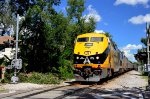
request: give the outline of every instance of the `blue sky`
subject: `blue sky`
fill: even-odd
[[[97,23],[95,32],[101,31],[100,32],[105,31],[103,32],[108,32],[113,36],[113,40],[115,41],[118,46],[120,50],[124,51],[126,56],[132,61],[135,61],[133,54],[136,54],[137,50],[138,49],[142,48],[143,45],[142,44],[140,41],[141,38],[146,36],[145,30],[146,24],[146,22],[150,22],[150,0],[86,0],[85,6],[86,8],[83,14],[83,17],[87,18],[87,22],[89,17],[94,17],[94,18]],[[61,5],[58,7],[56,7],[57,9],[63,11],[65,14],[65,8],[67,5],[67,0],[62,0]]]

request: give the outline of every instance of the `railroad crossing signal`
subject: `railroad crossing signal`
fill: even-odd
[[[11,68],[21,69],[22,67],[22,59],[16,59],[18,60],[14,59],[11,61],[11,65],[9,65],[5,68],[8,69],[13,69]]]
[[[11,62],[11,67],[13,67],[17,69],[21,69],[22,67],[22,59],[13,59]]]

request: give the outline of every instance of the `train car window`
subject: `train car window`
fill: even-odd
[[[91,40],[89,41],[94,42],[102,42],[103,41],[103,37],[91,37]]]
[[[81,38],[78,38],[77,42],[88,42],[89,41],[89,37],[85,37]]]

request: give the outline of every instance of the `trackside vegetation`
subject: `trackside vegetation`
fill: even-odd
[[[63,0],[10,0],[7,2],[0,2],[0,15],[1,23],[3,23],[6,28],[10,25],[13,25],[15,30],[17,25],[13,24],[16,22],[16,15],[18,14],[20,15],[19,28],[19,43],[20,51],[19,56],[23,61],[23,67],[17,75],[19,76],[21,82],[25,82],[40,83],[45,84],[54,83],[54,84],[58,83],[62,80],[67,80],[65,79],[73,78],[73,55],[74,41],[77,35],[80,34],[89,32],[94,32],[96,24],[96,22],[91,16],[86,22],[86,17],[84,17],[83,13],[86,9],[85,8],[85,0],[66,0],[67,4],[64,10],[59,10],[58,8]],[[10,78],[13,74],[13,70],[7,70],[5,78],[2,82],[9,82]],[[15,39],[15,34],[14,37]]]

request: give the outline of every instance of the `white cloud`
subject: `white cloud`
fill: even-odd
[[[145,16],[141,15],[135,16],[129,19],[128,22],[131,22],[133,24],[142,24],[148,22],[150,22],[150,14],[146,14]]]
[[[149,0],[115,0],[117,1],[113,4],[116,5],[125,4],[130,5],[134,5],[132,6],[139,4],[146,5],[144,6],[148,7],[148,4]]]
[[[133,44],[134,45],[131,44],[129,44],[121,49],[126,50],[132,50],[141,49],[142,47],[142,45],[141,44],[137,45]]]
[[[107,26],[109,24],[105,22],[104,21],[104,25]]]
[[[96,30],[93,32],[98,33],[106,33],[102,30]]]
[[[85,17],[85,21],[88,22],[89,22],[89,18],[94,18],[94,21],[97,22],[101,21],[102,18],[101,17],[98,13],[92,6],[93,5],[89,5],[87,9],[89,12],[88,14],[83,16],[84,19]]]
[[[134,62],[136,61],[132,52],[130,52],[138,49],[142,49],[142,45],[141,44],[137,45],[133,44],[134,45],[131,44],[129,44],[121,48],[121,51],[123,51],[126,57],[130,60]]]

